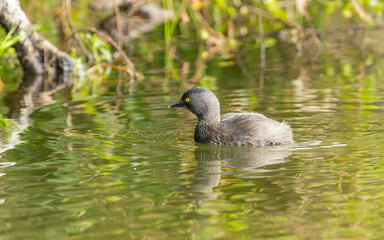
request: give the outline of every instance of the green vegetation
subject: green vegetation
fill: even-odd
[[[13,26],[4,38],[0,39],[0,56],[1,56],[11,47],[16,43],[18,42],[20,38],[20,34],[19,33],[15,33],[17,26]]]
[[[230,59],[235,60],[242,73],[248,78],[257,79],[265,69],[266,49],[271,49],[281,42],[288,45],[296,55],[297,59],[307,61],[305,57],[313,58],[315,53],[323,50],[328,36],[341,29],[357,30],[383,24],[384,3],[376,0],[338,0],[334,1],[322,0],[302,0],[298,1],[288,0],[267,0],[229,1],[217,0],[213,1],[191,0],[164,0],[155,2],[171,12],[172,16],[165,24],[150,32],[141,34],[139,38],[121,45],[120,41],[112,42],[99,34],[96,29],[101,19],[115,11],[99,12],[91,9],[87,0],[78,1],[72,4],[64,3],[60,4],[45,0],[38,3],[22,3],[22,7],[32,18],[42,22],[49,30],[40,32],[57,45],[63,44],[76,60],[77,66],[85,66],[85,68],[76,68],[78,76],[89,76],[93,79],[104,79],[119,72],[126,72],[125,78],[134,76],[128,84],[132,85],[134,80],[138,77],[135,67],[141,72],[147,72],[148,64],[165,69],[165,86],[170,79],[194,82],[212,78],[206,74],[206,65],[213,58]],[[3,57],[9,47],[17,41],[19,36],[11,31],[1,39],[0,53]],[[57,18],[33,16],[33,11],[39,7],[46,15],[58,16]],[[115,57],[114,52],[122,52],[120,48],[128,53],[135,53],[129,57]],[[16,64],[3,64],[15,69],[20,67]],[[183,39],[188,39],[191,45],[186,48]],[[252,70],[255,62],[258,62],[256,71]],[[163,60],[158,60],[161,54],[165,55]],[[6,74],[1,74],[0,78],[7,78]],[[60,25],[60,30],[55,29]]]

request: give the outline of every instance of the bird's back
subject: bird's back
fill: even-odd
[[[261,114],[255,113],[228,113],[221,116],[221,121],[220,125],[223,130],[223,135],[222,144],[227,145],[254,145],[258,146],[277,145],[285,145],[293,143],[292,131],[289,125],[285,123],[280,123]]]

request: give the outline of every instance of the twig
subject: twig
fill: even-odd
[[[264,87],[264,73],[266,66],[266,48],[264,40],[265,40],[264,30],[263,25],[263,20],[262,22],[263,16],[261,15],[259,15],[258,22],[258,26],[260,37],[261,42],[260,51],[260,59],[259,78],[259,86],[260,92]]]
[[[249,10],[255,14],[260,15],[261,15],[265,18],[275,21],[279,22],[285,25],[286,27],[293,28],[300,30],[302,29],[302,26],[299,25],[293,22],[287,21],[282,19],[278,17],[273,16],[272,14],[265,10],[257,8],[253,6],[246,4],[243,5],[246,6],[247,6]]]
[[[120,54],[122,58],[126,64],[125,71],[130,74],[130,75],[133,79],[133,81],[138,81],[141,77],[141,76],[136,70],[133,64],[125,53],[113,39],[108,35],[96,29],[92,28],[83,28],[81,29],[75,30],[72,34],[68,36],[66,40],[67,40],[79,32],[91,32],[98,35],[100,37],[112,45]]]
[[[278,17],[273,16],[272,14],[265,10],[253,7],[249,5],[245,4],[243,5],[247,6],[253,13],[268,19],[271,20],[279,22],[285,25],[286,27],[295,29],[299,32],[304,32],[302,26],[293,22],[284,20]],[[312,26],[310,35],[317,46],[320,48],[322,45],[320,40],[316,34],[316,32]]]
[[[117,3],[117,0],[114,0],[114,8],[116,16],[116,23],[117,31],[118,41],[118,45],[121,49],[123,45],[123,34],[121,22],[121,18],[120,11],[119,7]]]
[[[139,79],[140,77],[135,68],[133,64],[125,53],[113,39],[108,35],[96,29],[92,28],[85,28],[84,30],[95,33],[96,34],[111,44],[120,54],[127,65],[129,72],[135,79]]]
[[[372,23],[373,21],[370,15],[365,12],[364,10],[356,0],[351,0],[352,5],[355,10],[359,16],[361,20],[362,19],[365,23]]]
[[[217,33],[207,22],[199,11],[198,11],[192,6],[192,2],[190,0],[189,2],[190,6],[193,11],[201,24],[204,29],[211,35],[217,38],[222,38],[221,34]]]
[[[121,66],[112,64],[105,63],[103,64],[98,64],[93,66],[86,71],[87,74],[89,74],[98,68],[105,68],[109,67],[113,69],[121,71],[125,71],[127,70],[126,67]]]
[[[72,21],[71,14],[71,0],[67,0],[62,2],[67,2],[64,5],[65,14],[67,18],[68,25],[73,35],[73,37],[76,41],[76,42],[79,46],[81,51],[85,54],[88,60],[94,59],[93,58],[93,56],[92,56],[78,36]],[[73,34],[74,33],[76,34]]]
[[[77,42],[84,53],[87,55],[88,59],[92,59],[92,57],[89,57],[90,54],[78,36],[77,33],[81,31],[88,31],[96,34],[108,42],[119,52],[126,64],[126,72],[128,72],[133,79],[133,81],[139,80],[140,79],[140,75],[136,70],[133,64],[125,53],[120,46],[121,42],[118,44],[109,36],[106,34],[96,29],[92,28],[87,28],[75,30],[70,16],[71,0],[66,0],[67,5],[66,3],[65,7],[68,24],[72,32],[70,36],[68,36],[66,40],[64,42],[68,40],[72,37],[74,37]],[[116,13],[120,18],[119,10],[117,10]],[[117,6],[118,9],[117,4],[115,4],[115,5],[115,11]],[[118,25],[119,27],[119,23],[117,23]],[[121,27],[120,25],[120,29],[121,31]]]

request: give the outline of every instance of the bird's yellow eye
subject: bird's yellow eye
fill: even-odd
[[[185,101],[188,102],[190,101],[190,98],[186,98]]]

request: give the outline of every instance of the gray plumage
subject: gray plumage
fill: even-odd
[[[168,107],[183,107],[189,110],[198,117],[198,122],[195,131],[194,138],[196,142],[217,145],[233,145],[237,146],[246,145],[264,146],[273,145],[287,145],[293,143],[292,131],[289,125],[283,122],[281,123],[274,120],[270,119],[263,115],[258,113],[228,113],[220,116],[220,104],[217,98],[210,90],[200,87],[195,87],[186,91],[180,100]]]

